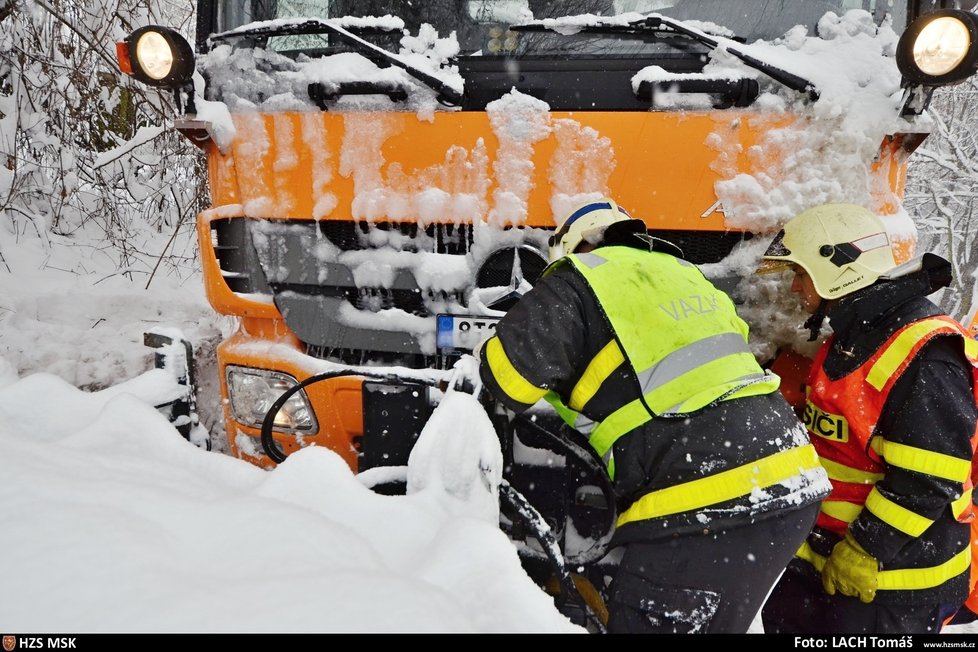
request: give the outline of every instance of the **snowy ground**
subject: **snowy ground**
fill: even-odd
[[[114,274],[113,262],[90,249],[60,244],[48,249],[26,239],[15,246],[1,246],[8,269],[0,270],[0,521],[5,522],[0,571],[7,589],[0,593],[0,630],[29,632],[582,632],[554,609],[553,601],[522,572],[515,549],[492,522],[498,515],[472,509],[474,499],[450,496],[443,487],[457,481],[419,463],[411,496],[383,497],[366,489],[338,457],[323,449],[302,450],[270,474],[217,451],[208,453],[186,442],[146,401],[163,385],[152,368],[152,351],[142,346],[142,332],[155,326],[177,327],[206,350],[230,327],[207,307],[198,278],[159,277],[147,290]],[[201,410],[213,421],[218,411],[215,383],[205,384]],[[445,404],[447,412],[479,410],[470,396],[459,394]],[[459,420],[445,413],[443,423]]]

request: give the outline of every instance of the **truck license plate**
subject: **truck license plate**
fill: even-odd
[[[494,333],[498,318],[460,315],[439,314],[437,318],[437,346],[440,351],[472,351],[474,347]]]

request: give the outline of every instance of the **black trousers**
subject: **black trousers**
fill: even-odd
[[[945,618],[955,611],[953,606],[934,605],[901,605],[873,603],[864,604],[859,599],[838,594],[830,596],[825,593],[819,576],[804,567],[805,562],[795,560],[790,564],[772,592],[762,611],[762,621],[765,633],[859,634],[878,633],[902,634],[913,633],[939,633]]]
[[[660,541],[626,544],[621,562],[609,589],[609,633],[746,633],[769,592],[810,531],[818,513],[819,505],[815,504],[750,524],[722,531],[678,536]]]

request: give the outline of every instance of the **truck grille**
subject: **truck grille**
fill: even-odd
[[[330,241],[343,251],[371,249],[371,230],[403,236],[405,242],[404,249],[410,251],[430,251],[434,253],[454,255],[465,255],[471,248],[473,240],[473,226],[465,224],[433,224],[421,229],[417,223],[401,222],[385,222],[375,223],[344,221],[320,221],[320,230]]]
[[[516,257],[522,277],[533,284],[546,266],[544,254],[546,229],[533,229],[505,235],[506,243],[483,259],[473,248],[474,234],[472,225],[437,224],[422,228],[413,223],[360,223],[349,221],[297,221],[232,218],[212,221],[212,243],[225,280],[233,292],[272,295],[287,324],[305,345],[308,355],[353,364],[377,363],[440,368],[448,368],[454,360],[435,351],[424,320],[431,320],[433,334],[436,313],[467,314],[466,297],[470,288],[505,288],[511,285]],[[750,233],[658,230],[649,233],[677,244],[693,264],[720,263],[737,244],[751,237]],[[509,292],[505,303],[493,302],[492,309],[506,311],[519,296]],[[400,318],[384,321],[382,313],[402,311]],[[412,319],[413,333],[400,328],[404,318]],[[413,254],[448,256],[439,260],[427,260]],[[377,264],[369,253],[378,250]]]

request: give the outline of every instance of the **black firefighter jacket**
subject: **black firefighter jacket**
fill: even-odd
[[[672,418],[657,417],[618,439],[613,448],[616,469],[614,481],[619,513],[644,494],[709,475],[795,446],[808,444],[808,434],[779,391],[772,394],[722,401],[685,417]],[[533,385],[555,391],[566,404],[572,388],[595,355],[612,339],[612,330],[586,280],[567,264],[541,279],[498,323],[496,333],[514,369]],[[616,531],[614,544],[654,540],[667,536],[724,529],[816,503],[827,494],[827,481],[815,482],[802,481],[791,487],[778,485],[759,495],[739,498],[697,511],[627,523]],[[584,416],[597,422],[639,396],[639,384],[624,364],[606,380],[588,406],[593,412]],[[481,374],[486,387],[512,410],[520,412],[529,406],[511,402],[493,377],[482,351]]]

